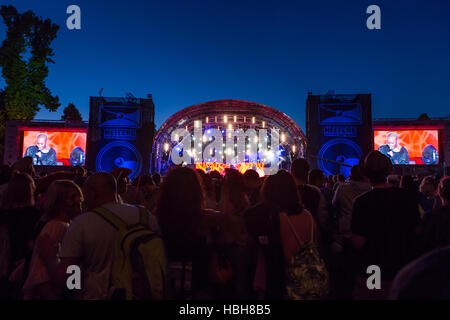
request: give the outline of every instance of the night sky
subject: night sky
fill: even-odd
[[[305,103],[309,89],[315,94],[325,94],[329,89],[339,93],[372,93],[373,117],[416,117],[425,111],[431,116],[445,116],[450,114],[450,0],[397,0],[381,1],[351,0],[269,1],[222,0],[156,1],[130,0],[126,1],[80,0],[67,1],[3,0],[0,4],[12,4],[21,12],[32,9],[37,15],[50,19],[61,27],[53,44],[55,65],[51,65],[47,85],[61,100],[61,108],[56,114],[41,110],[36,119],[60,119],[63,108],[72,101],[82,113],[84,120],[88,120],[90,96],[98,95],[100,88],[104,88],[103,96],[119,97],[130,91],[137,97],[146,97],[149,92],[153,95],[156,108],[156,122],[157,128],[171,115],[187,106],[212,100],[232,98],[261,103],[278,109],[289,115],[304,129],[305,125]],[[81,30],[67,30],[66,25],[66,8],[73,4],[80,5],[82,18]],[[368,30],[366,26],[366,7],[375,3],[381,7],[381,30]],[[0,42],[5,38],[5,25],[0,20]],[[0,78],[0,86],[4,87],[4,81]]]

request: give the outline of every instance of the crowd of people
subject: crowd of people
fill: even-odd
[[[450,284],[448,275],[450,252],[450,177],[420,177],[392,175],[392,163],[386,156],[374,150],[352,168],[348,180],[342,175],[326,177],[321,170],[311,169],[306,159],[297,159],[292,163],[290,171],[282,170],[272,176],[260,177],[256,171],[249,170],[243,174],[230,168],[223,177],[216,171],[207,173],[187,167],[173,167],[164,178],[156,173],[129,179],[129,170],[120,168],[110,172],[88,172],[80,166],[69,172],[60,172],[39,176],[35,172],[32,158],[25,157],[11,167],[3,166],[0,176],[0,299],[114,299],[116,279],[112,276],[117,265],[118,224],[123,223],[128,226],[143,225],[162,241],[166,263],[154,264],[146,269],[148,275],[165,277],[163,293],[152,297],[166,299],[290,299],[306,297],[320,299],[446,299],[450,298]],[[69,290],[66,284],[68,266],[81,266],[81,289]],[[368,285],[368,266],[377,266],[381,272],[378,288],[370,289]],[[297,271],[308,276],[299,284]],[[305,291],[316,294],[307,296]]]

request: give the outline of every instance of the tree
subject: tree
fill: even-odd
[[[423,113],[419,116],[418,120],[430,120],[429,115],[428,117],[427,113]]]
[[[82,121],[82,117],[79,111],[75,106],[73,103],[69,103],[67,107],[64,109],[63,114],[61,117],[61,120],[69,121],[80,122]]]
[[[42,105],[50,111],[56,111],[60,105],[58,96],[53,96],[45,84],[45,80],[48,75],[48,63],[55,63],[52,59],[54,52],[49,46],[55,38],[59,27],[48,19],[43,20],[31,11],[19,14],[14,6],[2,6],[0,10],[1,15],[7,28],[6,37],[0,48],[0,66],[2,70],[2,75],[6,82],[6,86],[3,91],[3,103],[0,107],[0,119],[3,121],[15,119],[20,120],[32,120]],[[23,56],[28,50],[30,57],[26,61]]]

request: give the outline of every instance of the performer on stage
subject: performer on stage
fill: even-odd
[[[409,164],[409,155],[407,150],[405,147],[398,144],[398,133],[392,132],[387,135],[387,143],[379,147],[378,151],[385,155],[390,159],[393,164]]]
[[[24,157],[29,156],[33,158],[33,165],[57,165],[57,156],[56,151],[52,148],[47,146],[47,141],[48,139],[46,133],[42,133],[37,136],[36,141],[36,145],[31,146],[27,148]]]

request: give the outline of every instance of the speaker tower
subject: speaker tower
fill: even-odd
[[[308,160],[312,168],[317,168],[322,170],[326,176],[343,173],[347,178],[350,172],[350,167],[358,163],[360,158],[364,156],[373,149],[373,137],[371,107],[371,94],[362,94],[350,95],[344,94],[338,95],[334,94],[318,95],[309,94],[306,103],[306,130],[308,142],[307,151]]]
[[[131,178],[144,174],[149,173],[153,139],[155,129],[154,120],[154,104],[150,94],[147,99],[138,99],[129,94],[124,98],[90,97],[90,112],[86,162],[90,170],[110,172],[116,168],[121,167],[129,168],[133,171],[130,175]]]

